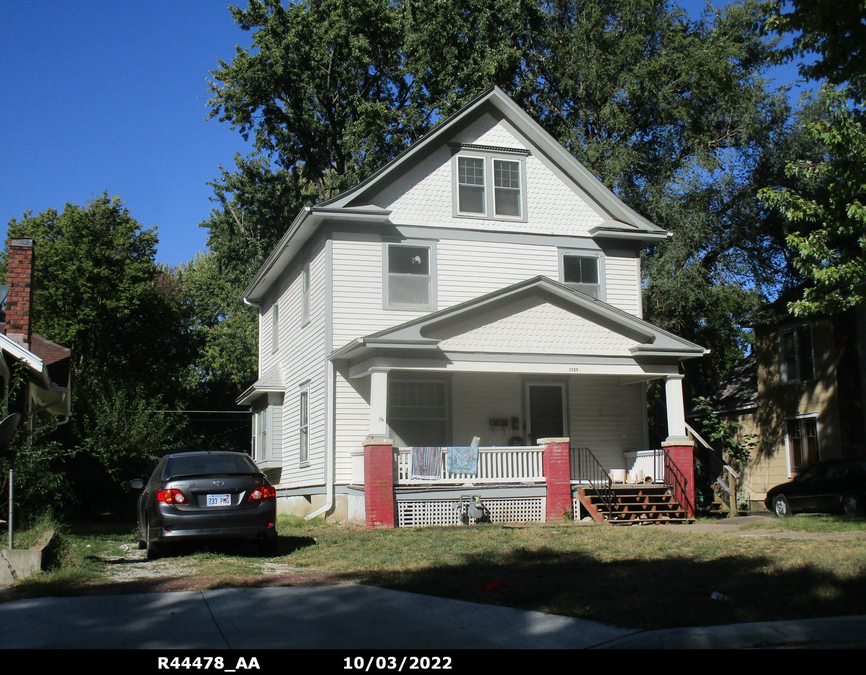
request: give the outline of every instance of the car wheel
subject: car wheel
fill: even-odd
[[[259,555],[268,557],[276,555],[278,541],[276,537],[272,538],[266,538],[258,541],[257,546]]]
[[[793,515],[788,502],[784,495],[778,495],[774,498],[773,505],[773,509],[776,516],[781,518],[788,517]]]
[[[154,541],[152,537],[150,524],[148,523],[146,527],[146,542],[147,556],[148,560],[155,560],[163,556],[163,549]]]
[[[859,498],[855,493],[850,492],[843,495],[841,499],[843,511],[846,515],[858,515],[862,513],[862,510]]]

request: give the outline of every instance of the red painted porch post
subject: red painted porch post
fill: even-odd
[[[543,455],[543,467],[547,488],[547,521],[561,521],[567,512],[573,511],[571,488],[571,482],[569,438],[543,438],[538,441],[538,445],[546,445]]]
[[[694,443],[690,441],[665,441],[662,445],[667,456],[666,462],[665,481],[668,485],[672,485],[674,489],[674,496],[685,508],[690,517],[695,517],[696,505]],[[667,468],[668,461],[677,469],[674,476],[669,476]],[[684,485],[680,485],[680,479],[684,481]]]
[[[385,528],[393,528],[396,524],[396,500],[394,487],[395,483],[396,461],[393,445],[393,440],[373,439],[363,440],[364,454],[364,469],[366,529]]]

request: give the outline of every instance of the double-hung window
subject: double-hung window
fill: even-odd
[[[560,281],[566,285],[600,300],[604,300],[603,293],[603,260],[601,254],[591,251],[567,251],[560,251]]]
[[[805,382],[814,379],[814,360],[811,325],[807,323],[784,327],[780,329],[780,363],[781,379],[783,383]]]
[[[525,151],[514,149],[495,149],[484,146],[462,145],[454,160],[455,190],[455,201],[454,214],[459,217],[491,219],[526,220],[525,193]]]
[[[301,290],[301,321],[302,325],[306,325],[310,320],[310,266],[308,262],[302,269]]]
[[[435,293],[436,289],[435,282],[435,246],[429,243],[407,244],[386,243],[384,253],[384,308],[389,309],[435,309],[436,302]]]
[[[798,473],[820,459],[819,449],[817,416],[811,415],[787,420],[786,431],[789,455],[789,465],[791,473]]]
[[[309,384],[304,384],[299,393],[299,461],[301,465],[307,464],[309,460],[310,441],[309,436],[309,412],[310,408],[309,397]]]
[[[274,303],[272,310],[272,352],[276,352],[279,348],[279,307],[278,303]]]

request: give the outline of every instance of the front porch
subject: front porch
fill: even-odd
[[[596,521],[618,525],[690,522],[694,516],[694,481],[688,465],[694,461],[689,446],[673,446],[663,449],[622,453],[626,468],[609,471],[602,466],[588,448],[571,448],[567,438],[541,439],[542,445],[520,447],[478,447],[475,472],[452,471],[449,465],[449,448],[423,448],[439,455],[436,470],[432,476],[427,468],[420,473],[414,465],[421,455],[412,449],[395,447],[387,441],[373,440],[366,442],[364,450],[353,454],[353,485],[364,490],[366,524],[368,528],[474,524],[484,522],[546,522],[589,517]]]

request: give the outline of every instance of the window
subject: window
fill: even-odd
[[[603,301],[602,274],[602,260],[600,254],[590,251],[563,251],[560,255],[560,280],[566,285],[589,295]]]
[[[486,214],[484,178],[484,158],[458,157],[458,182],[459,202],[458,209],[459,213]]]
[[[817,419],[815,416],[801,417],[787,420],[787,437],[790,469],[792,473],[798,473],[819,459],[819,449]]]
[[[520,174],[520,164],[515,161],[494,160],[494,188],[495,204],[494,211],[496,216],[521,217],[521,204],[520,195],[521,191]]]
[[[808,381],[814,379],[814,362],[811,327],[808,323],[784,327],[780,331],[780,362],[781,378],[783,383],[791,383]]]
[[[385,244],[385,252],[384,307],[392,309],[435,309],[435,290],[433,269],[435,269],[435,249],[432,245],[394,244]]]
[[[272,413],[270,406],[258,410],[254,414],[254,459],[259,462],[264,462],[271,459],[271,444],[270,446],[271,435],[269,431],[271,427]]]
[[[299,401],[299,461],[302,465],[309,462],[309,385],[305,384],[300,392]]]
[[[443,380],[404,380],[389,378],[388,407],[388,424],[397,442],[404,446],[448,446],[447,417],[447,383]]]
[[[304,265],[302,272],[302,290],[301,288],[302,300],[301,317],[302,325],[306,325],[310,320],[310,265],[308,263]]]
[[[276,352],[279,347],[279,312],[278,314],[279,307],[277,303],[274,303],[272,310],[272,352]]]
[[[464,150],[469,149],[471,153],[461,152],[456,156],[455,163],[456,188],[454,216],[503,219],[525,219],[525,163],[524,156],[529,152],[518,150],[489,148],[482,146],[463,145],[458,148]],[[485,151],[476,155],[477,151]]]

